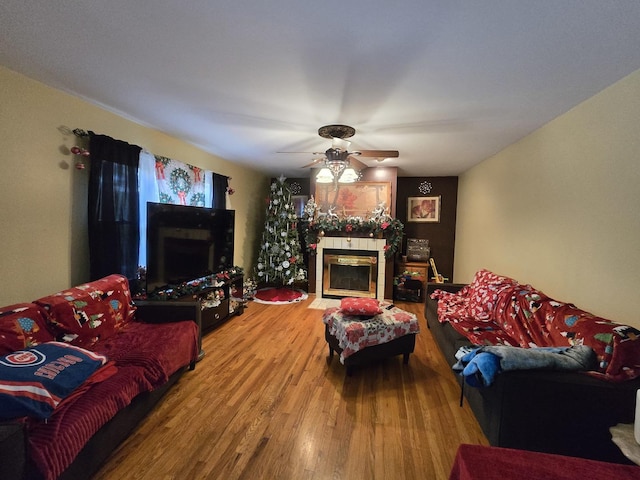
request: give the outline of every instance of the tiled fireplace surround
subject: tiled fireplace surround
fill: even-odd
[[[323,267],[324,249],[372,251],[378,252],[377,297],[378,300],[384,300],[385,290],[385,268],[386,264],[384,252],[384,247],[386,243],[385,239],[350,237],[335,237],[325,236],[317,243],[315,266],[316,275],[315,282],[315,290],[317,297],[322,297],[322,277]]]

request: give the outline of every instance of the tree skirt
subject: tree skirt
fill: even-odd
[[[264,288],[257,291],[254,296],[254,301],[259,303],[280,305],[299,302],[308,298],[307,292],[297,289],[282,287],[279,288],[269,287],[268,288]]]

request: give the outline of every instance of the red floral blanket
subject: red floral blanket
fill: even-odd
[[[436,290],[430,298],[438,300],[438,317],[441,322],[446,322],[476,345],[507,345],[527,348],[536,347],[587,345],[593,349],[598,359],[598,371],[589,373],[602,376],[608,380],[619,381],[640,377],[640,330],[595,316],[568,303],[556,301],[529,285],[523,285],[512,279],[484,270],[477,272],[472,283],[455,293]]]

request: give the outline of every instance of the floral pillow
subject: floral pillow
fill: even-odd
[[[499,275],[483,269],[476,272],[473,280],[469,286],[469,316],[481,321],[492,321],[495,317],[494,312],[497,301],[501,292],[511,287],[518,285],[517,281],[508,277]]]
[[[40,344],[54,340],[52,333],[47,330],[46,314],[42,308],[37,305],[30,303],[22,303],[0,308],[0,355],[4,355]]]
[[[369,316],[373,316],[382,313],[378,300],[373,298],[351,297],[346,297],[341,300],[340,309],[342,313],[350,315]]]
[[[77,286],[35,301],[48,312],[51,329],[55,332],[57,340],[68,342],[87,348],[92,346],[98,341],[109,337],[130,321],[136,309],[132,303],[127,279],[123,276],[114,274],[92,282]]]

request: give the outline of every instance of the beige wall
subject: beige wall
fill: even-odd
[[[640,154],[640,69],[460,176],[454,276],[455,282],[469,282],[477,269],[486,268],[531,284],[556,299],[573,303],[600,316],[640,327]]]
[[[76,170],[69,148],[81,141],[73,135],[65,134],[60,127],[80,128],[111,136],[140,146],[154,153],[180,160],[232,177],[232,185],[237,192],[231,197],[232,207],[236,212],[235,263],[249,271],[253,264],[262,231],[263,199],[268,193],[269,178],[256,171],[230,163],[177,139],[127,120],[87,102],[0,67],[0,163],[2,167],[0,178],[0,306],[34,299],[86,281],[88,277],[88,253],[86,223],[86,207],[88,170]]]

